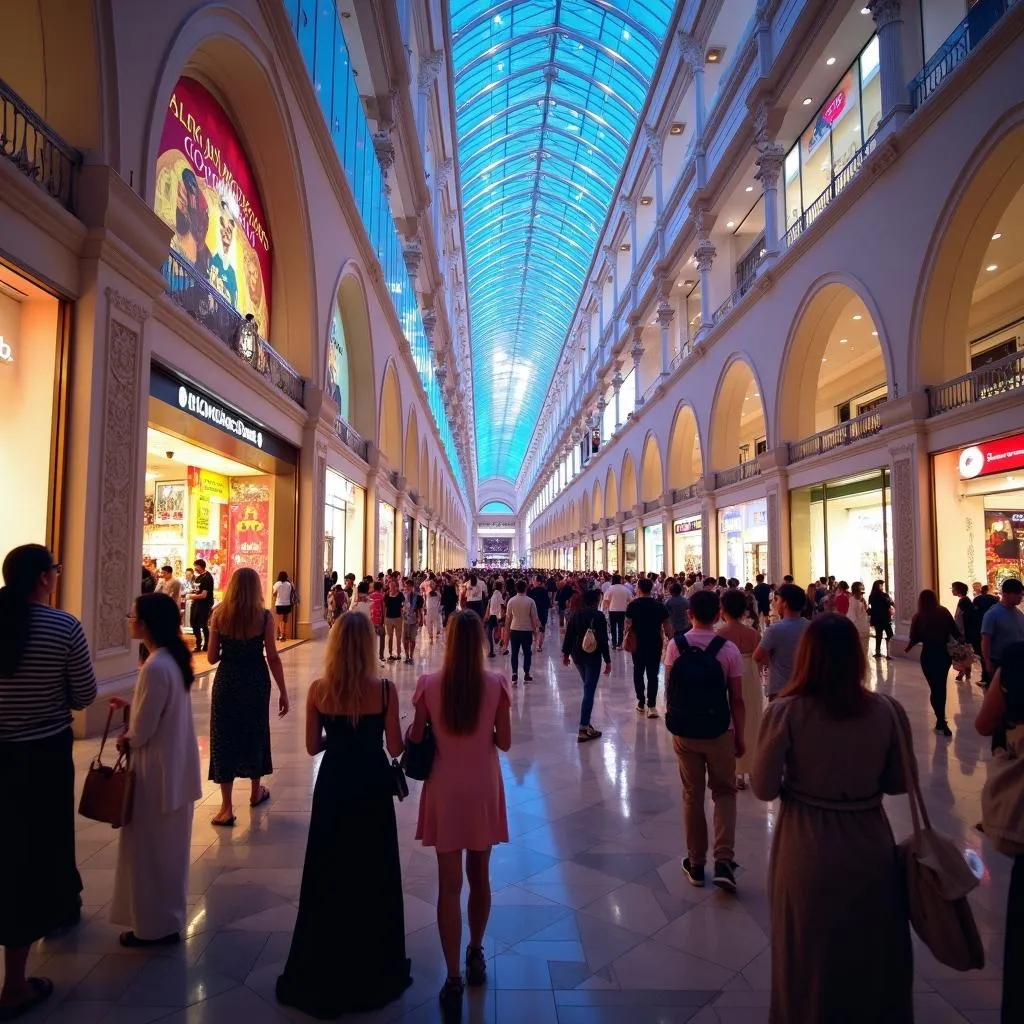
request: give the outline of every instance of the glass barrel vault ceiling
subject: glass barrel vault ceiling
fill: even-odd
[[[450,0],[458,146],[471,329],[479,480],[495,476],[517,478],[584,284],[672,14],[672,0]]]

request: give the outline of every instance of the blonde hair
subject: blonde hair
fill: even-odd
[[[317,707],[322,713],[330,715],[345,715],[358,718],[364,685],[377,679],[375,642],[376,635],[369,616],[350,610],[340,616],[331,628],[328,638],[323,677],[315,682]]]
[[[244,639],[255,636],[263,632],[265,620],[265,607],[262,583],[259,574],[253,568],[243,567],[234,571],[229,580],[222,600],[214,612],[214,625],[219,633],[231,638]]]

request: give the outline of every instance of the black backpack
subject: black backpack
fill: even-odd
[[[666,726],[673,735],[693,739],[714,739],[724,734],[729,728],[732,717],[725,674],[717,656],[727,641],[718,635],[703,649],[690,645],[682,632],[673,637],[679,653],[671,668],[666,689]]]

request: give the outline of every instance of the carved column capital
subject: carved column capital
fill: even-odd
[[[902,22],[901,0],[868,0],[867,6],[879,30],[887,27],[892,24]]]
[[[439,190],[443,190],[452,176],[454,171],[454,164],[452,159],[447,159],[436,168],[436,185]]]
[[[419,91],[427,93],[438,77],[443,63],[444,55],[442,51],[434,51],[420,58],[417,81]]]
[[[674,309],[671,304],[664,300],[657,306],[657,320],[658,324],[661,329],[668,329],[673,321],[675,313]]]
[[[756,160],[758,170],[754,177],[760,181],[765,189],[772,189],[777,187],[780,174],[782,170],[786,153],[785,149],[780,143],[772,141],[758,144],[759,155]]]
[[[717,254],[716,248],[710,240],[705,238],[700,241],[695,250],[694,257],[699,273],[706,273],[710,272],[714,260]]]
[[[403,256],[409,276],[415,284],[417,278],[422,258],[422,251],[418,236],[410,240],[403,248]]]
[[[681,59],[694,74],[703,70],[704,60],[704,48],[693,35],[681,31],[677,32],[677,45]]]
[[[617,211],[626,218],[627,222],[631,225],[634,223],[636,216],[636,202],[633,198],[623,195],[618,198],[617,205]]]
[[[389,173],[395,161],[395,148],[391,138],[391,133],[387,126],[373,133],[372,139],[374,149],[381,171],[383,179],[383,187],[386,195],[391,196],[391,187],[389,179]]]
[[[655,127],[648,123],[644,125],[643,135],[645,144],[655,166],[661,166],[663,159],[663,140],[660,134]]]

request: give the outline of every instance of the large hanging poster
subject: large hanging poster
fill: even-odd
[[[269,584],[270,505],[271,498],[270,479],[266,477],[237,477],[231,479],[230,522],[230,561],[232,571],[243,566],[254,568],[267,588]]]
[[[270,312],[271,246],[264,210],[251,166],[229,117],[211,93],[196,80],[182,76],[171,95],[157,158],[154,210],[175,232],[171,245],[239,314],[253,314],[262,337],[268,338]]]

